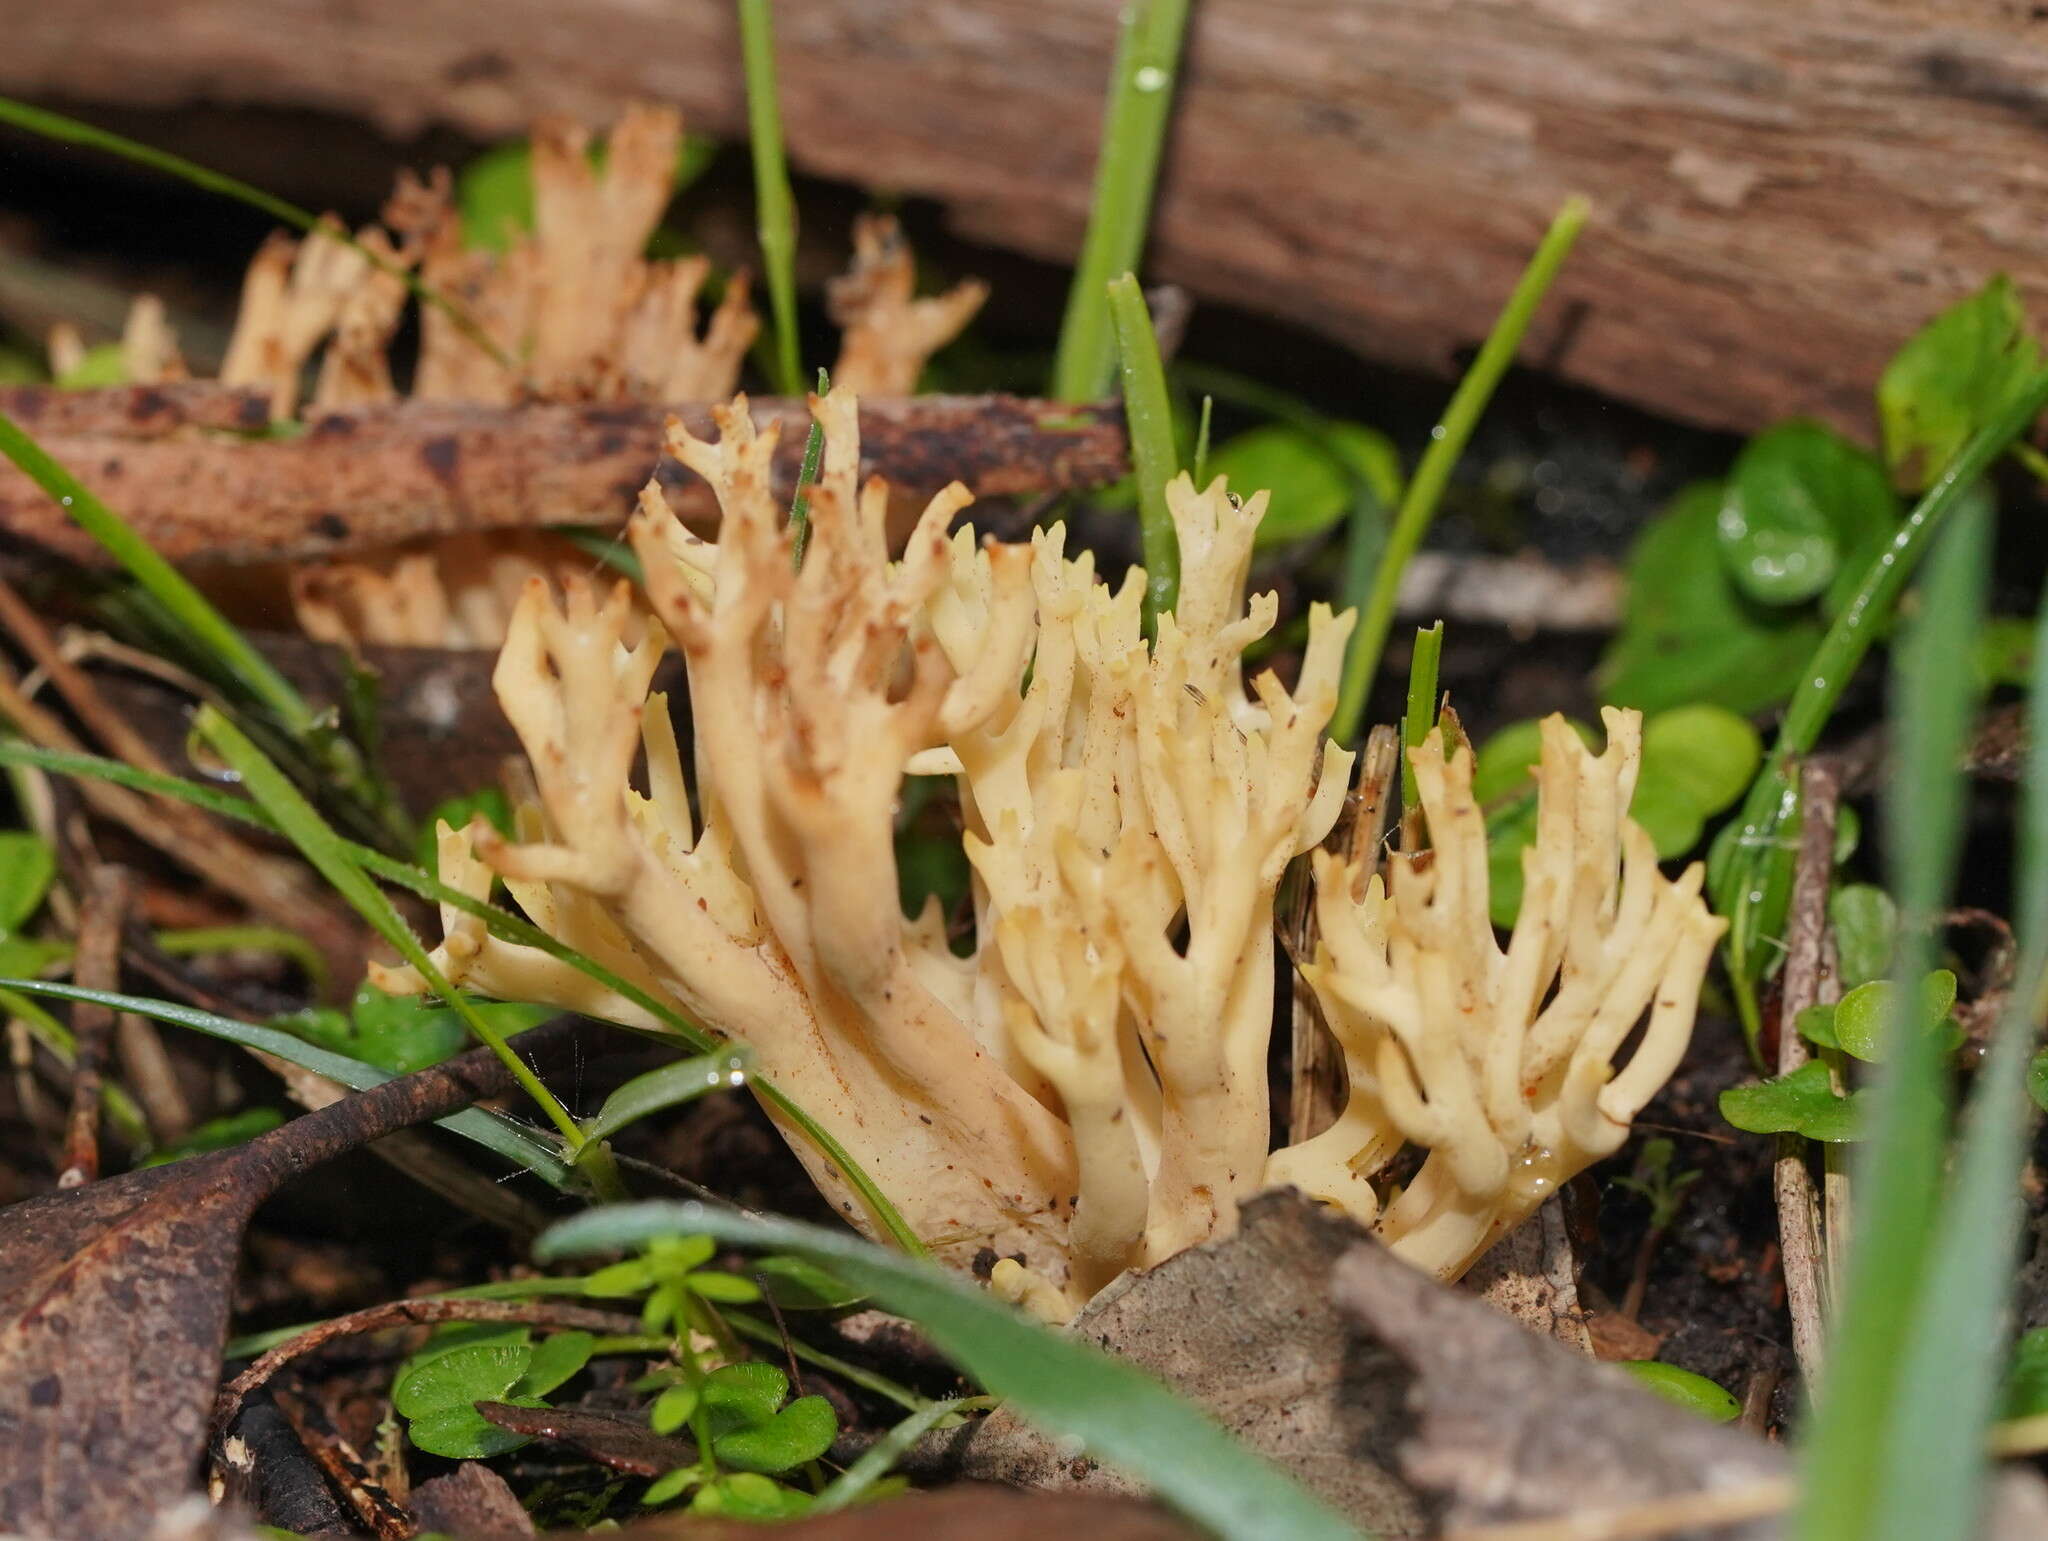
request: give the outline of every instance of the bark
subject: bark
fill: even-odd
[[[1590,193],[1598,212],[1531,341],[1528,355],[1571,378],[1685,419],[1740,428],[1799,411],[1866,429],[1869,388],[1891,349],[1931,312],[1999,268],[2013,268],[2037,301],[2047,295],[2048,183],[2033,173],[2048,109],[2048,20],[2037,6],[1981,0],[1469,0],[1206,0],[1198,7],[1149,271],[1197,292],[1320,327],[1385,360],[1437,368],[1482,334],[1548,216],[1568,192]],[[0,91],[94,105],[284,104],[367,118],[399,137],[442,123],[485,137],[512,135],[543,109],[605,123],[628,97],[676,102],[699,130],[744,137],[742,90],[731,6],[505,0],[484,19],[468,0],[227,0],[169,8],[150,0],[11,5]],[[1120,0],[784,0],[775,13],[783,111],[795,164],[823,175],[940,198],[974,234],[1062,261],[1078,248]]]
[[[663,454],[663,424],[672,409],[701,437],[713,432],[708,406],[568,405],[479,406],[416,402],[317,413],[292,437],[254,437],[269,418],[263,394],[206,384],[70,392],[43,387],[0,388],[0,409],[37,437],[43,448],[112,506],[165,557],[183,563],[293,560],[383,548],[414,537],[503,528],[622,524],[651,473],[661,478],[672,504],[686,520],[716,515],[708,487]],[[957,477],[981,497],[1063,490],[1112,482],[1124,469],[1124,434],[1111,413],[998,396],[875,401],[862,406],[863,465],[907,493],[931,493]],[[25,474],[0,463],[0,553],[15,541],[87,563],[106,557]],[[793,484],[809,418],[801,403],[765,398],[752,404],[756,424],[781,423],[778,477]]]

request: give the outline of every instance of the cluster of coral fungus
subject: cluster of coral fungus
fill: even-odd
[[[1265,500],[1177,479],[1168,492],[1182,559],[1181,595],[1149,643],[1141,628],[1142,572],[1110,587],[1054,527],[1021,547],[948,532],[968,496],[956,486],[933,500],[898,560],[885,547],[883,488],[859,485],[856,411],[849,391],[815,401],[826,450],[802,564],[768,478],[774,433],[757,433],[743,398],[721,412],[716,444],[671,429],[673,454],[714,488],[724,515],[715,544],[686,531],[651,484],[630,529],[646,592],[530,581],[518,599],[495,683],[533,772],[517,843],[477,827],[441,832],[443,877],[480,896],[497,874],[538,924],[732,1041],[850,1152],[939,1256],[962,1266],[994,1252],[998,1287],[1058,1317],[1114,1276],[1230,1230],[1238,1202],[1269,1183],[1290,1182],[1366,1220],[1420,1265],[1455,1276],[1567,1175],[1614,1149],[1682,1052],[1717,922],[1701,904],[1697,869],[1672,882],[1627,814],[1639,736],[1634,714],[1609,714],[1609,749],[1595,757],[1561,723],[1546,733],[1522,918],[1503,951],[1488,921],[1485,830],[1464,748],[1446,758],[1436,736],[1413,754],[1431,845],[1381,878],[1315,852],[1321,946],[1305,970],[1345,1056],[1350,1100],[1333,1129],[1270,1155],[1267,1060],[1274,1019],[1274,896],[1286,867],[1323,841],[1343,806],[1353,757],[1325,737],[1351,618],[1316,606],[1293,690],[1266,672],[1245,683],[1242,654],[1274,625],[1275,596],[1243,594]],[[894,817],[906,774],[954,776],[973,870],[974,953],[957,957],[936,907],[907,920],[895,904]],[[476,920],[450,910],[438,961],[469,987],[652,1028],[658,1024],[547,956],[488,936]],[[692,752],[686,768],[666,700],[648,691],[659,653],[672,641],[687,664]],[[854,1224],[872,1223],[831,1164],[798,1135],[797,1151]],[[1410,1142],[1428,1151],[1415,1178],[1391,1199],[1375,1177]]]

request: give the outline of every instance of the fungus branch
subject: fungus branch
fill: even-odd
[[[1330,1132],[1269,1158],[1267,1056],[1274,1014],[1274,895],[1287,864],[1326,836],[1342,804],[1352,758],[1326,738],[1352,618],[1315,606],[1295,686],[1243,678],[1242,653],[1274,625],[1275,596],[1243,597],[1255,531],[1267,503],[1175,478],[1166,496],[1184,566],[1179,601],[1149,648],[1140,631],[1141,570],[1110,588],[1055,526],[1022,548],[947,531],[968,498],[956,485],[930,502],[897,561],[886,550],[887,489],[861,483],[854,397],[842,388],[812,402],[825,447],[801,569],[768,480],[776,433],[757,430],[742,398],[719,412],[716,443],[671,426],[670,453],[714,488],[723,515],[715,544],[685,529],[652,483],[629,532],[646,577],[646,597],[529,577],[514,609],[495,685],[532,768],[516,842],[479,827],[440,834],[443,878],[478,895],[500,874],[536,923],[755,1054],[763,1070],[850,1151],[942,1258],[984,1265],[1009,1296],[1058,1317],[1125,1268],[1150,1265],[1234,1227],[1238,1202],[1268,1182],[1293,1182],[1371,1222],[1422,1266],[1455,1274],[1564,1176],[1613,1149],[1684,1047],[1700,975],[1719,927],[1698,900],[1699,872],[1667,882],[1626,810],[1639,735],[1633,714],[1609,714],[1610,750],[1595,759],[1557,722],[1546,728],[1539,819],[1521,925],[1503,951],[1487,923],[1485,828],[1470,793],[1471,755],[1432,738],[1412,756],[1433,850],[1396,870],[1392,895],[1318,852],[1323,947],[1308,972],[1348,1059],[1352,1098]],[[893,821],[904,775],[956,777],[971,868],[976,951],[955,957],[937,908],[905,920],[896,903]],[[476,988],[655,1027],[542,954],[495,939],[461,913],[445,915],[440,967]],[[673,642],[687,666],[694,755],[686,768],[664,699],[647,693],[659,650]],[[1418,1179],[1382,1213],[1372,1177],[1406,1141],[1430,1149]],[[816,1151],[797,1152],[857,1225],[868,1220]],[[1646,1006],[1649,1023],[1619,1076],[1611,1068]]]

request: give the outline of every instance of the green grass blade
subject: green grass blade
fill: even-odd
[[[1290,1541],[1359,1541],[1359,1533],[1280,1471],[1238,1444],[1195,1408],[1135,1367],[1110,1357],[1077,1338],[1045,1328],[933,1266],[883,1251],[850,1235],[801,1224],[718,1211],[699,1203],[643,1203],[597,1210],[553,1227],[536,1244],[541,1261],[632,1247],[666,1235],[703,1234],[737,1245],[794,1253],[817,1263],[890,1310],[912,1319],[964,1371],[1047,1431],[1078,1441],[1088,1453],[1145,1481],[1162,1501],[1222,1538],[1285,1537]]]
[[[125,521],[51,456],[4,413],[0,413],[0,450],[143,587],[197,648],[220,662],[242,688],[296,737],[310,736],[317,724],[316,713],[282,675],[165,559]]]
[[[349,858],[374,877],[484,921],[494,937],[540,950],[624,998],[662,1024],[667,1032],[701,1054],[729,1047],[634,984],[511,912],[450,887],[419,868],[362,845],[342,840],[340,845]],[[45,750],[16,741],[0,739],[0,765],[32,767],[52,773],[100,779],[138,791],[179,798],[216,814],[279,834],[283,831],[267,811],[257,805],[196,782],[144,771],[104,757]],[[756,1076],[751,1088],[827,1156],[894,1243],[913,1256],[929,1256],[928,1249],[875,1181],[815,1118],[771,1083]]]
[[[2048,404],[2048,371],[2043,371],[2000,415],[1977,433],[1912,509],[1885,550],[1872,561],[1858,590],[1837,614],[1788,705],[1776,742],[1741,810],[1734,858],[1727,878],[1714,884],[1716,908],[1730,920],[1724,953],[1746,1035],[1754,1046],[1761,1022],[1754,988],[1764,969],[1766,941],[1759,932],[1764,870],[1797,805],[1791,763],[1814,748],[1843,690],[1888,623],[1902,591],[1936,533],[1970,497],[2009,444],[2025,432]]]
[[[7,990],[100,1005],[188,1029],[284,1060],[360,1092],[396,1078],[388,1071],[316,1046],[282,1030],[244,1022],[178,1003],[39,980],[0,980]],[[517,1163],[557,1188],[567,1185],[570,1173],[556,1148],[531,1127],[497,1112],[473,1108],[439,1119],[437,1123]]]
[[[1155,634],[1158,615],[1172,612],[1178,597],[1179,549],[1165,493],[1166,485],[1178,472],[1171,403],[1150,313],[1135,277],[1127,271],[1108,286],[1109,305],[1114,324],[1137,491],[1142,547],[1147,576],[1144,609],[1147,633]]]
[[[1900,911],[1897,1007],[1886,1027],[1886,1053],[1870,1092],[1870,1123],[1853,1165],[1857,1212],[1847,1273],[1815,1419],[1809,1431],[1796,1533],[1805,1541],[1860,1541],[1879,1536],[1920,1537],[1921,1532],[1892,1530],[1904,1490],[1927,1478],[1917,1451],[1904,1469],[1884,1466],[1895,1437],[1953,1410],[1936,1402],[1915,1408],[1903,1396],[1907,1332],[1927,1295],[1949,1122],[1948,1072],[1942,1036],[1922,1030],[1915,1013],[1917,982],[1935,957],[1937,922],[1952,890],[1963,832],[1964,788],[1959,768],[1977,701],[1969,659],[1982,619],[1989,564],[1990,510],[1980,501],[1959,518],[1933,554],[1919,612],[1896,648],[1892,719],[1897,736],[1885,815]],[[1945,1497],[1932,1493],[1923,1499],[1939,1508]]]
[[[1202,399],[1194,447],[1191,478],[1198,489],[1205,485],[1205,476],[1211,441],[1211,427],[1214,399],[1212,395],[1205,394]]]
[[[966,1398],[935,1402],[908,1414],[819,1492],[807,1514],[820,1514],[842,1509],[859,1500],[880,1480],[929,1432],[941,1422],[960,1410]]]
[[[1401,577],[1429,527],[1449,479],[1492,395],[1515,356],[1539,306],[1574,245],[1589,211],[1586,201],[1574,196],[1559,210],[1489,334],[1454,393],[1408,486],[1375,568],[1372,586],[1349,645],[1331,734],[1340,743],[1349,744],[1358,736],[1370,688],[1391,626]]]
[[[1105,289],[1117,276],[1138,268],[1151,213],[1154,187],[1173,104],[1175,82],[1187,20],[1188,0],[1135,0],[1124,12],[1108,99],[1088,225],[1068,297],[1054,363],[1050,394],[1053,400],[1070,403],[1092,402],[1103,397],[1115,375],[1116,353]]]
[[[1430,627],[1417,629],[1411,664],[1402,736],[1405,750],[1419,748],[1436,722],[1440,663],[1445,624],[1440,620]],[[1402,789],[1404,810],[1419,809],[1419,792],[1413,767],[1404,752],[1402,759]]]
[[[579,1152],[585,1138],[575,1119],[490,1023],[445,979],[423,946],[383,892],[367,876],[344,842],[246,735],[211,707],[202,707],[195,720],[195,731],[236,773],[253,798],[336,892],[455,1010],[478,1041],[490,1047],[518,1083],[546,1113],[572,1149]]]
[[[319,233],[349,246],[379,271],[401,281],[417,299],[447,315],[463,335],[509,371],[517,372],[518,364],[482,330],[473,317],[404,266],[363,245],[349,232],[263,190],[184,158],[69,117],[0,96],[0,121],[57,141],[103,151],[172,176],[204,190],[247,204],[306,234]]]
[[[729,1048],[663,1066],[630,1079],[609,1095],[597,1114],[584,1125],[585,1140],[592,1143],[601,1141],[642,1118],[671,1107],[687,1103],[709,1093],[745,1086],[750,1055],[743,1049]]]
[[[1986,1431],[1994,1418],[2007,1356],[2011,1298],[2023,1212],[2019,1178],[2027,1154],[2030,1107],[2024,1088],[2027,1063],[2035,1045],[2044,974],[2048,974],[2048,735],[2036,734],[2031,745],[2020,818],[2017,905],[2021,960],[1987,1055],[1977,1074],[1955,1168],[1899,1377],[1898,1414],[1888,1458],[1877,1469],[1896,1476],[1880,1506],[1882,1535],[1928,1541],[1961,1541],[1978,1533],[1987,1494]],[[2048,721],[2048,627],[2037,632],[2029,704],[2031,721]]]
[[[802,394],[794,271],[797,219],[784,148],[769,0],[737,0],[756,200],[758,238],[762,253],[774,329],[773,352],[776,391],[792,398]]]

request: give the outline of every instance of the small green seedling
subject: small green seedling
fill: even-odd
[[[1971,437],[2022,393],[2041,367],[2041,352],[2012,281],[2003,274],[1994,276],[1983,288],[1940,314],[1902,347],[1883,373],[1876,393],[1887,462],[1902,484],[1917,490],[1926,487]]]
[[[408,1073],[441,1062],[471,1046],[469,1032],[456,1012],[429,997],[393,995],[366,983],[357,990],[347,1014],[331,1008],[307,1008],[276,1018],[273,1024],[309,1042],[395,1073]],[[497,1030],[509,1038],[555,1016],[553,1008],[524,1004],[478,1001],[474,1006]]]
[[[809,1466],[829,1449],[838,1433],[837,1418],[828,1400],[815,1394],[788,1401],[789,1383],[784,1371],[763,1362],[727,1364],[665,1390],[649,1412],[656,1432],[671,1433],[688,1426],[697,1437],[702,1454],[697,1464],[672,1470],[651,1484],[642,1502],[662,1506],[690,1493],[692,1512],[747,1518],[778,1518],[799,1515],[810,1506],[812,1495],[769,1479]]]
[[[1627,1372],[1641,1385],[1669,1402],[1716,1422],[1730,1422],[1741,1413],[1741,1404],[1730,1392],[1712,1380],[1681,1368],[1653,1360],[1621,1361],[1618,1367]]]
[[[1896,905],[1887,892],[1874,884],[1856,883],[1837,886],[1829,896],[1829,920],[1835,937],[1839,977],[1851,989],[1889,975],[1897,939],[1898,921]]]
[[[391,1392],[395,1409],[408,1420],[409,1438],[422,1451],[454,1459],[481,1459],[505,1453],[529,1442],[527,1438],[496,1426],[475,1409],[478,1402],[504,1402],[523,1407],[546,1407],[545,1395],[580,1373],[591,1357],[596,1340],[586,1332],[563,1332],[533,1344],[528,1329],[459,1327],[444,1329],[401,1369]]]
[[[1614,1178],[1615,1186],[1634,1192],[1648,1202],[1651,1211],[1649,1227],[1652,1232],[1668,1231],[1675,1222],[1682,1208],[1686,1191],[1703,1176],[1699,1169],[1691,1169],[1674,1173],[1671,1168],[1676,1147],[1671,1139],[1659,1137],[1646,1141],[1639,1152],[1633,1174]]]

